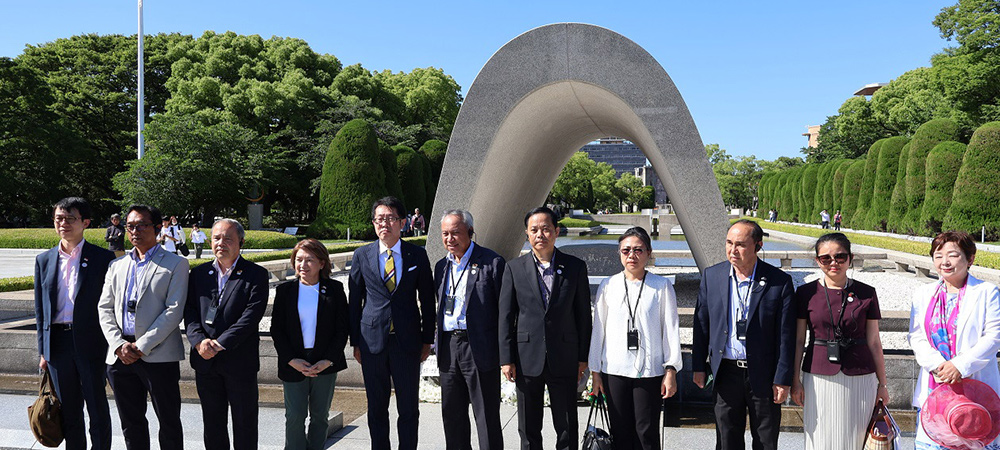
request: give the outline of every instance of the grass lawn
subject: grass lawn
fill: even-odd
[[[53,228],[15,228],[13,229],[0,229],[0,248],[43,249],[54,247],[60,239]],[[295,236],[271,231],[247,231],[244,248],[251,249],[278,249],[294,247],[298,240]],[[106,248],[104,239],[106,228],[91,228],[84,231],[84,236],[87,241]],[[131,248],[131,245],[127,239],[125,241],[126,249]],[[185,234],[190,235],[190,229],[185,229]],[[209,230],[203,229],[207,235]]]
[[[568,228],[591,227],[600,225],[600,223],[596,221],[592,220],[579,219],[566,217],[559,221],[559,224],[564,226]]]
[[[929,258],[930,243],[916,242],[904,239],[868,235],[849,232],[843,232],[852,243],[909,253]],[[791,233],[805,236],[818,237],[835,231],[817,228],[769,222],[758,218],[742,217],[759,223],[763,229]],[[993,269],[1000,269],[1000,254],[982,251],[976,253],[975,265]]]

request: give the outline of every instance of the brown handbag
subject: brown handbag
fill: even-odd
[[[881,400],[877,400],[873,413],[866,431],[864,450],[891,450],[895,449],[895,440],[899,434],[899,429],[889,412]]]
[[[34,404],[28,407],[28,413],[31,430],[38,442],[47,447],[58,447],[64,439],[62,427],[61,404],[56,396],[53,383],[49,372],[46,368],[42,376],[39,389],[39,395]]]

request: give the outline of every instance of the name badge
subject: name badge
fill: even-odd
[[[746,341],[747,325],[747,320],[740,320],[736,322],[736,327],[737,339],[741,341]]]
[[[638,330],[633,329],[627,332],[627,346],[628,350],[638,350],[640,341],[639,334]]]
[[[456,301],[455,296],[451,295],[447,295],[445,303],[445,314],[451,316],[454,312]]]
[[[209,307],[205,318],[203,322],[206,324],[211,325],[213,324],[217,314],[218,304],[212,303]]]

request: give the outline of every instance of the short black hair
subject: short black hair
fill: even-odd
[[[553,226],[556,227],[558,223],[558,218],[556,214],[553,210],[549,208],[544,206],[540,206],[533,209],[528,212],[524,217],[524,224],[527,229],[529,218],[536,214],[542,213],[548,215]]]
[[[734,222],[730,227],[731,228],[737,225],[745,225],[751,227],[751,237],[757,244],[762,243],[763,238],[764,234],[763,230],[757,222],[749,219],[741,219]]]
[[[817,240],[814,246],[814,250],[817,256],[819,256],[819,249],[821,245],[830,242],[836,243],[845,249],[848,254],[853,257],[853,254],[851,250],[851,242],[845,234],[836,232],[823,235],[819,238]]]
[[[161,211],[155,207],[142,204],[133,204],[126,210],[126,218],[132,211],[137,212],[148,216],[152,224],[157,230],[160,228],[163,217]]]
[[[386,206],[392,208],[395,212],[398,218],[406,218],[406,208],[401,200],[393,196],[386,196],[375,201],[371,209],[371,217],[373,221],[375,219],[376,209],[380,206]]]
[[[648,233],[644,228],[637,226],[628,229],[619,237],[618,242],[621,243],[625,239],[629,237],[636,237],[640,239],[643,243],[647,251],[651,251],[651,239]]]
[[[88,202],[84,199],[80,197],[67,197],[60,200],[53,205],[53,217],[55,214],[55,210],[62,209],[68,212],[74,209],[79,213],[82,220],[87,220],[91,219],[91,210]]]

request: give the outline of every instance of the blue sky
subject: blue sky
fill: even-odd
[[[763,159],[801,155],[807,125],[823,123],[855,90],[868,83],[888,81],[913,68],[930,65],[930,57],[951,43],[941,39],[931,22],[940,9],[957,2],[916,0],[808,2],[778,1],[685,1],[665,0],[654,2],[570,1],[457,1],[419,2],[371,1],[145,0],[145,33],[178,32],[199,36],[207,30],[303,38],[316,52],[334,54],[346,65],[360,62],[370,70],[408,71],[416,67],[437,66],[455,78],[465,92],[489,57],[506,42],[529,29],[555,22],[584,22],[603,26],[628,37],[649,51],[664,67],[682,93],[705,143],[717,143],[734,155],[754,155]],[[81,33],[136,34],[136,1],[78,0],[22,1],[0,0],[5,22],[0,32],[0,56],[18,56],[26,44],[38,44]]]

